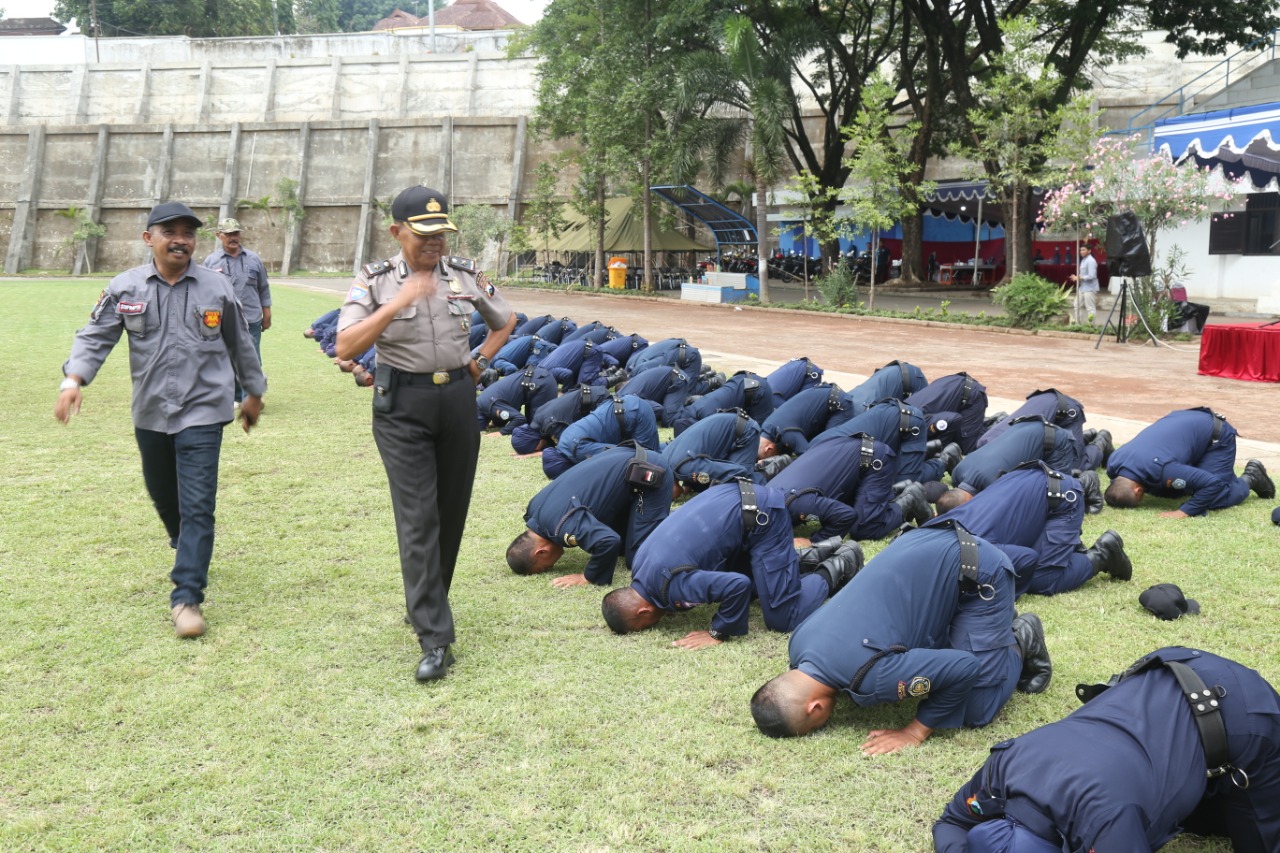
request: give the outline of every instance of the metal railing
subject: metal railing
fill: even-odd
[[[1195,106],[1196,98],[1211,90],[1216,94],[1230,86],[1233,80],[1237,81],[1266,62],[1276,60],[1280,30],[1273,30],[1270,34],[1254,41],[1157,101],[1153,104],[1132,116],[1123,130],[1113,131],[1112,135],[1124,134],[1128,135],[1141,134],[1144,142],[1150,143],[1156,122],[1167,117],[1184,115],[1189,105]]]

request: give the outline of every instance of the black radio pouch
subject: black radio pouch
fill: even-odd
[[[393,407],[396,390],[395,374],[391,365],[379,362],[374,371],[373,397],[372,407],[374,412],[382,414],[389,414]]]
[[[635,457],[629,461],[624,471],[626,482],[634,489],[642,489],[651,490],[657,487],[663,476],[665,469],[647,462],[646,448],[637,445]]]

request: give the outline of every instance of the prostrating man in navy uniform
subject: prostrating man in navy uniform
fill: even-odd
[[[514,428],[511,434],[512,449],[519,455],[539,453],[547,447],[555,447],[565,427],[589,414],[602,401],[608,397],[608,390],[602,386],[583,386],[569,391],[539,407],[528,422]]]
[[[1102,571],[1116,580],[1125,582],[1132,578],[1132,567],[1119,534],[1112,529],[1103,533],[1091,548],[1085,549],[1080,539],[1084,514],[1084,488],[1077,478],[1053,470],[1043,462],[1033,461],[1005,473],[971,499],[933,520],[927,527],[958,521],[966,530],[1004,549],[1017,571],[1017,593],[1051,595],[1076,589]]]
[[[842,691],[861,707],[920,698],[915,719],[901,729],[872,731],[862,746],[863,754],[886,754],[921,743],[937,728],[981,727],[990,722],[1016,687],[1026,692],[1040,692],[1048,686],[1052,670],[1040,622],[1032,613],[1014,617],[1014,571],[1006,555],[996,546],[952,527],[940,526],[909,530],[877,554],[842,590],[794,631],[789,646],[790,670],[763,685],[751,699],[752,714],[760,731],[772,737],[802,736],[826,724]]]
[[[775,409],[802,391],[815,386],[822,381],[823,369],[806,357],[792,359],[780,366],[767,376],[766,380],[772,392],[773,398],[773,405]]]
[[[1211,510],[1227,508],[1242,503],[1252,489],[1261,499],[1275,498],[1275,488],[1262,463],[1254,458],[1247,462],[1242,477],[1234,474],[1237,432],[1222,416],[1205,407],[1173,411],[1144,429],[1112,454],[1106,468],[1111,481],[1105,493],[1106,502],[1113,507],[1136,507],[1145,495],[1187,498],[1178,509],[1161,513],[1165,517],[1182,517],[1202,515]]]
[[[760,458],[804,453],[808,448],[810,441],[827,429],[848,420],[851,415],[848,403],[838,386],[831,384],[819,384],[801,391],[776,408],[761,425]]]
[[[339,322],[338,355],[351,359],[377,343],[378,370],[373,389],[373,433],[388,479],[394,512],[407,614],[423,653],[414,676],[421,682],[443,678],[454,661],[450,648],[456,636],[448,595],[464,530],[480,446],[475,388],[482,372],[507,339],[516,322],[510,307],[472,260],[447,255],[447,233],[458,231],[448,217],[448,199],[431,188],[416,186],[402,191],[392,203],[390,232],[402,249],[395,257],[363,266],[346,297]],[[468,349],[471,314],[479,309],[491,331],[477,353]],[[555,396],[554,382],[547,373],[551,398]],[[527,403],[531,413],[536,407],[532,396]],[[523,373],[508,378],[520,382]]]
[[[600,382],[599,377],[604,367],[617,367],[616,362],[611,358],[606,362],[601,352],[588,340],[581,339],[570,341],[563,341],[554,351],[540,360],[538,364],[552,373],[565,391],[580,384],[592,385]]]
[[[510,435],[516,427],[527,422],[541,406],[557,397],[559,389],[554,377],[547,371],[539,367],[528,367],[521,371],[502,378],[483,390],[476,399],[476,417],[481,430],[493,425],[498,426],[502,435]]]
[[[633,376],[642,371],[654,366],[667,365],[680,369],[685,375],[696,379],[702,373],[702,361],[700,351],[682,338],[674,338],[658,341],[635,353],[626,363],[626,370]]]
[[[753,478],[760,433],[758,425],[743,412],[719,412],[698,421],[663,447],[663,454],[682,492],[705,490],[709,486],[727,482],[739,478]]]
[[[690,379],[681,370],[665,365],[657,365],[635,374],[615,388],[617,393],[636,396],[659,404],[658,418],[660,425],[670,426],[674,417],[691,393]]]
[[[613,395],[603,401],[589,414],[571,424],[562,431],[556,446],[543,449],[543,469],[548,479],[554,479],[569,468],[610,447],[629,441],[656,453],[660,446],[654,403],[629,395]]]
[[[932,518],[933,512],[919,483],[911,483],[895,502],[893,487],[896,468],[893,452],[887,445],[861,434],[825,441],[799,457],[771,480],[769,485],[787,492],[787,506],[794,523],[799,524],[815,518],[820,520],[820,529],[810,537],[815,542],[847,534],[856,539],[878,539],[901,527],[906,519],[920,524]]]
[[[802,560],[793,547],[791,525],[782,491],[740,481],[712,487],[669,516],[642,545],[634,560],[632,585],[609,592],[602,602],[602,615],[613,632],[623,634],[652,627],[668,612],[686,610],[701,604],[720,603],[709,630],[691,632],[673,644],[690,650],[716,644],[748,632],[748,607],[753,597],[758,597],[766,626],[772,630],[790,631],[855,574],[863,562],[858,543],[831,541]]]
[[[579,340],[590,340],[594,345],[619,335],[616,330],[597,320],[580,326],[562,339],[561,344]]]
[[[973,451],[982,432],[988,400],[985,387],[965,372],[938,378],[911,395],[911,403],[929,416],[945,418],[954,425],[949,435],[951,440],[959,444],[962,452],[969,453]]]
[[[830,426],[810,443],[810,449],[822,442],[859,433],[869,435],[889,446],[897,456],[897,481],[907,480],[921,482],[938,481],[961,457],[959,445],[948,445],[939,457],[926,460],[926,446],[929,439],[929,426],[923,412],[912,404],[891,398],[878,402],[863,412],[835,426]]]
[[[880,400],[891,397],[901,400],[907,400],[911,394],[924,388],[928,383],[920,367],[895,359],[877,370],[865,381],[846,394],[851,413],[856,415]]]
[[[560,559],[566,547],[579,547],[591,555],[584,572],[555,578],[553,585],[561,588],[589,583],[611,585],[618,556],[624,553],[628,567],[633,565],[637,549],[670,511],[675,482],[659,453],[643,453],[643,461],[653,469],[639,483],[628,482],[627,472],[639,455],[635,447],[614,447],[592,457],[545,486],[529,503],[524,517],[528,529],[514,540],[507,551],[507,562],[516,574],[537,574],[548,570]]]
[[[1028,462],[1043,461],[1053,470],[1070,471],[1078,455],[1079,444],[1069,430],[1048,424],[1039,416],[1029,416],[1009,426],[997,439],[965,456],[950,473],[955,487],[937,500],[939,512],[944,512],[968,500],[995,482],[1002,474]],[[1102,510],[1101,491],[1096,473],[1090,471],[1081,473],[1082,484],[1086,490],[1085,500],[1091,514]]]
[[[743,410],[759,425],[773,412],[773,395],[767,381],[753,373],[742,371],[729,378],[718,388],[692,400],[678,411],[672,423],[674,432],[677,436],[696,421],[716,412],[737,409]]]
[[[1227,838],[1236,853],[1261,853],[1280,850],[1280,695],[1257,671],[1217,655],[1178,646],[1153,651],[1107,685],[1080,685],[1076,692],[1087,703],[1065,718],[994,746],[981,769],[958,791],[933,828],[935,851],[948,853],[1096,851],[1100,853],[1155,851],[1182,832]]]
[[[1038,416],[1047,422],[1068,430],[1078,440],[1079,457],[1069,469],[1087,471],[1095,470],[1106,464],[1114,447],[1111,433],[1107,430],[1095,430],[1087,435],[1083,428],[1086,418],[1084,407],[1079,401],[1062,393],[1056,389],[1051,388],[1046,390],[1036,390],[1027,396],[1024,404],[989,428],[978,438],[977,447],[981,448],[1000,436],[1013,422],[1031,416]]]
[[[634,334],[612,338],[597,344],[602,353],[615,359],[621,365],[625,367],[633,356],[649,346],[648,341],[638,334]]]
[[[81,409],[82,387],[90,384],[123,333],[127,333],[132,384],[132,415],[146,489],[175,549],[170,606],[176,634],[183,639],[204,635],[206,627],[201,608],[212,555],[220,451],[224,426],[233,420],[233,387],[244,387],[240,418],[246,432],[257,423],[267,383],[231,280],[192,261],[200,219],[182,202],[165,202],[151,209],[142,237],[153,259],[113,278],[77,335],[66,363],[54,414],[64,424]]]
[[[554,315],[547,314],[535,317],[527,318],[518,325],[511,334],[512,338],[523,336],[536,334],[544,326],[556,322]]]
[[[577,329],[577,323],[570,318],[564,317],[558,320],[554,320],[539,327],[537,334],[541,339],[559,345],[565,337]]]
[[[492,369],[502,376],[508,376],[523,369],[527,364],[533,351],[534,345],[543,340],[535,335],[526,335],[519,337],[513,337],[497,352],[491,362]]]

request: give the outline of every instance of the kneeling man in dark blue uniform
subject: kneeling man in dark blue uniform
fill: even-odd
[[[1135,853],[1157,850],[1182,831],[1229,838],[1234,852],[1280,851],[1280,694],[1254,670],[1207,652],[1172,646],[1149,654],[1107,685],[1079,685],[1076,692],[1087,704],[1065,718],[994,746],[983,767],[956,794],[932,830],[938,853],[1060,853],[1064,850]]]
[[[617,560],[624,547],[627,565],[631,567],[638,547],[669,514],[675,491],[674,478],[661,454],[638,451],[635,447],[621,446],[608,449],[576,465],[541,490],[529,503],[525,515],[527,529],[511,543],[507,551],[507,562],[516,574],[539,574],[551,568],[562,556],[566,547],[580,547],[591,555],[584,573],[557,577],[552,584],[560,588],[591,583],[604,585],[611,584]],[[637,458],[653,468],[643,483],[629,481],[628,470]]]
[[[1001,549],[952,525],[913,529],[888,544],[829,602],[795,630],[789,643],[790,669],[762,686],[750,701],[753,716],[762,733],[774,737],[803,736],[827,724],[841,691],[862,707],[918,698],[915,719],[899,730],[872,730],[861,747],[864,755],[892,753],[923,742],[936,728],[982,727],[991,721],[1017,687],[1025,692],[1042,692],[1049,684],[1052,668],[1039,619],[1033,613],[1014,617],[1014,569]]]
[[[634,562],[632,585],[609,592],[601,603],[604,620],[615,633],[624,634],[652,627],[667,613],[715,602],[720,604],[708,630],[691,632],[673,645],[693,649],[716,644],[748,632],[748,607],[753,597],[758,597],[767,628],[784,632],[792,630],[862,567],[862,554],[857,542],[842,543],[836,537],[798,555],[793,546],[793,530],[782,491],[740,480],[711,487],[668,517],[641,547]]]

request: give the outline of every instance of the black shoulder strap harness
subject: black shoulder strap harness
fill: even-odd
[[[897,365],[899,369],[902,389],[902,393],[904,397],[909,396],[912,392],[910,372],[907,365],[903,361],[896,360],[892,363]]]
[[[1229,774],[1233,784],[1242,789],[1248,788],[1249,780],[1244,771],[1231,765],[1226,731],[1220,708],[1220,701],[1227,694],[1221,686],[1207,687],[1195,670],[1183,662],[1162,660],[1158,655],[1150,655],[1140,659],[1122,673],[1114,676],[1106,683],[1089,685],[1079,684],[1076,688],[1077,696],[1082,703],[1086,703],[1111,687],[1130,677],[1162,665],[1175,677],[1189,705],[1201,739],[1206,761],[1206,775],[1209,780]]]
[[[1058,427],[1051,423],[1045,422],[1042,449],[1042,456],[1047,460],[1052,452]]]
[[[769,522],[769,517],[767,512],[760,510],[757,500],[754,484],[749,478],[737,478],[737,483],[740,493],[740,506],[744,531],[750,533],[755,527],[764,525]]]
[[[883,460],[877,460],[875,457],[874,446],[874,438],[866,433],[855,433],[851,438],[860,439],[859,462],[859,467],[862,469],[880,470],[883,466]]]
[[[616,395],[609,395],[612,402],[612,410],[617,422],[622,435],[626,436],[626,431],[624,405],[620,397]]]
[[[1220,439],[1222,431],[1222,426],[1225,421],[1225,416],[1211,411],[1213,418],[1213,423],[1211,439],[1211,444],[1217,444]]]
[[[899,423],[898,430],[900,435],[907,436],[918,436],[920,431],[919,428],[911,425],[911,412],[907,405],[897,398],[886,398],[886,401],[891,401],[898,407],[899,413]]]
[[[962,409],[966,406],[970,399],[975,387],[975,383],[973,379],[966,374],[962,374],[965,376],[959,408]]]
[[[827,400],[827,410],[831,413],[842,411],[844,406],[844,397],[837,386],[832,385]]]
[[[1046,469],[1046,489],[1049,512],[1055,511],[1064,497],[1064,493],[1062,489],[1063,475],[1053,470]]]

